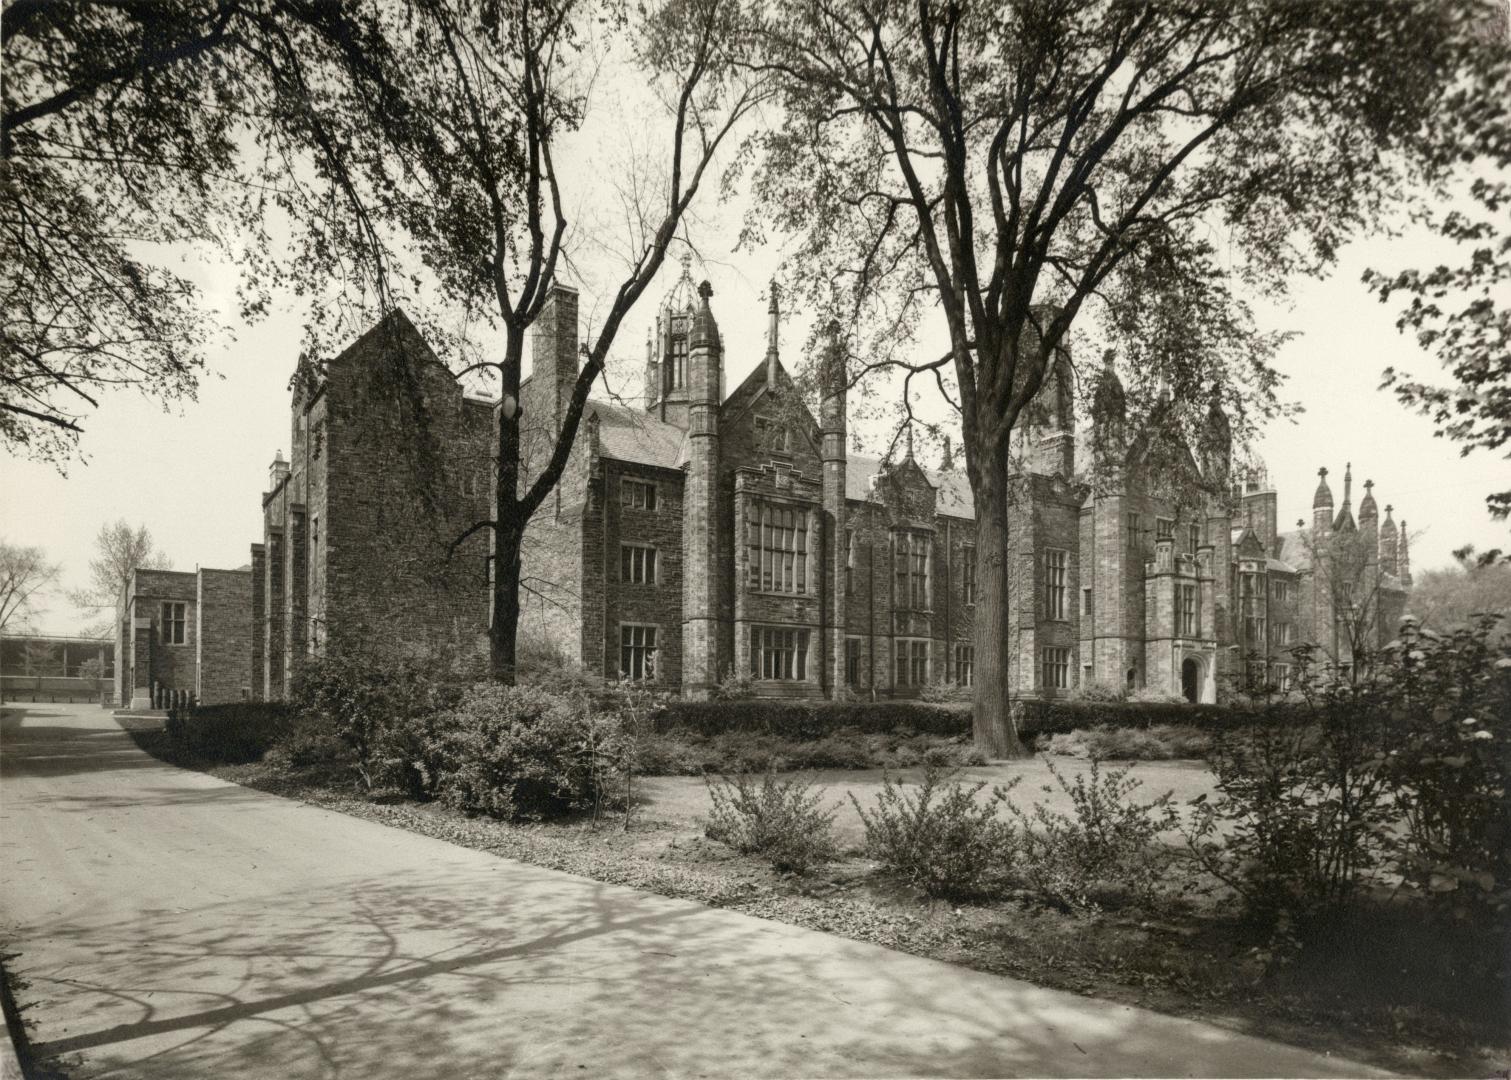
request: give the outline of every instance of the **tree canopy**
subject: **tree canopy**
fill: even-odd
[[[812,304],[875,332],[854,347],[859,377],[874,369],[924,376],[955,397],[978,515],[978,577],[989,599],[1005,585],[1007,460],[1012,432],[1043,384],[1052,351],[1095,328],[1130,372],[1171,390],[1162,420],[1198,435],[1212,401],[1226,406],[1241,436],[1249,408],[1273,409],[1274,376],[1262,350],[1246,350],[1242,291],[1282,294],[1293,274],[1323,271],[1346,242],[1425,177],[1439,177],[1451,164],[1423,150],[1423,133],[1477,42],[1468,32],[1475,4],[1203,2],[1173,6],[1040,0],[982,3],[959,0],[842,0],[773,6],[754,28],[758,68],[779,77],[783,112],[778,125],[752,137],[758,207],[749,221],[747,243],[779,231],[795,240],[789,273]],[[977,678],[977,737],[998,752],[1010,751],[1005,684],[989,662]],[[1009,608],[990,602],[977,607],[977,655],[996,656],[1007,639]],[[943,321],[949,345],[940,358],[908,356],[925,317]],[[1135,352],[1148,312],[1167,320],[1159,342]],[[1197,333],[1200,312],[1232,332],[1211,340]]]

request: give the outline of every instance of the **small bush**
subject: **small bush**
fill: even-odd
[[[763,855],[777,869],[803,874],[815,866],[834,859],[838,851],[832,829],[835,811],[822,809],[823,790],[813,791],[810,782],[794,779],[779,780],[769,771],[758,784],[753,778],[738,775],[707,782],[712,803],[705,831],[707,837],[725,843],[742,853]]]
[[[281,703],[265,702],[239,702],[220,705],[175,709],[170,711],[165,724],[166,732],[176,750],[209,762],[238,764],[256,761],[292,728],[294,717],[290,709]]]
[[[1210,749],[1212,738],[1208,733],[1191,726],[1155,725],[1147,729],[1133,728],[1116,728],[1099,725],[1091,729],[1079,729],[1066,733],[1057,733],[1038,737],[1037,750],[1047,753],[1080,756],[1101,760],[1158,760],[1203,758]]]
[[[1104,681],[1086,682],[1074,689],[1067,696],[1067,700],[1071,702],[1122,702],[1128,700],[1128,689],[1120,683]]]
[[[986,785],[984,781],[969,786],[949,780],[949,772],[930,764],[915,791],[908,793],[904,784],[885,777],[874,808],[869,814],[852,793],[851,797],[865,829],[867,853],[885,867],[920,886],[929,896],[962,899],[987,894],[998,888],[1014,862],[1018,847],[1016,830],[998,814],[1012,785],[993,787],[990,799],[977,798]]]
[[[723,677],[713,689],[710,696],[712,700],[726,702],[748,700],[754,697],[754,681],[748,673],[730,668],[725,673]]]
[[[1030,813],[1009,804],[1022,829],[1022,874],[1029,885],[1043,900],[1071,909],[1092,908],[1109,899],[1151,900],[1160,888],[1169,861],[1157,843],[1159,832],[1176,826],[1177,818],[1168,794],[1146,804],[1129,800],[1142,783],[1129,777],[1127,768],[1102,773],[1094,758],[1087,771],[1069,781],[1051,764],[1047,764],[1058,786],[1072,799],[1072,813],[1052,811],[1038,802]]]
[[[393,785],[421,798],[433,789],[418,752],[428,741],[427,717],[454,702],[461,693],[461,686],[446,679],[447,667],[439,657],[392,658],[352,651],[311,658],[300,665],[291,682],[290,703],[296,713],[320,723],[349,747],[364,788]]]
[[[616,727],[613,718],[591,713],[582,701],[556,695],[537,687],[482,684],[467,692],[455,706],[432,717],[426,753],[434,774],[433,787],[443,801],[462,810],[507,819],[542,819],[601,804],[617,786]]]
[[[926,703],[939,704],[970,701],[971,692],[969,688],[963,687],[949,679],[935,679],[924,686],[920,692],[920,700]]]
[[[286,765],[298,768],[335,763],[351,763],[350,748],[330,730],[321,718],[296,715],[288,731],[281,735],[266,756],[266,760],[277,760]]]

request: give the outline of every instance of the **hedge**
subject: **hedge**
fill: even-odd
[[[970,734],[973,719],[969,709],[910,702],[826,703],[749,699],[731,702],[671,701],[654,717],[657,732],[683,730],[709,735],[732,731],[761,732],[799,740],[821,739],[845,727],[868,733],[888,733],[901,729],[947,736]],[[1020,736],[1026,740],[1041,734],[1053,734],[1100,726],[1140,728],[1169,724],[1215,731],[1246,726],[1274,713],[1248,707],[1171,703],[1063,701],[1029,699],[1016,703]]]
[[[175,748],[202,759],[224,763],[244,763],[258,760],[275,742],[292,728],[294,714],[287,704],[272,702],[238,702],[228,704],[169,710],[165,729]]]
[[[920,734],[957,735],[970,733],[972,716],[968,709],[955,709],[914,702],[880,702],[846,703],[746,700],[729,702],[673,701],[661,709],[654,718],[657,732],[684,730],[710,736],[733,731],[765,733],[800,740],[820,739],[846,727],[868,733],[889,733],[906,728]]]
[[[1272,719],[1283,714],[1284,706],[1272,706],[1269,711],[1248,707],[1185,703],[1024,700],[1018,703],[1020,735],[1025,738],[1041,734],[1057,734],[1101,725],[1126,728],[1147,728],[1157,725],[1181,725],[1209,731],[1227,730],[1244,727],[1264,719]]]

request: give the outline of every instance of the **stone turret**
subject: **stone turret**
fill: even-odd
[[[1203,472],[1209,488],[1213,492],[1228,492],[1230,485],[1232,446],[1231,427],[1218,397],[1214,392],[1207,414],[1202,435]]]
[[[1127,411],[1125,390],[1109,359],[1099,375],[1092,399],[1093,436],[1092,440],[1093,466],[1099,490],[1108,492],[1120,489],[1127,452]]]
[[[658,309],[655,332],[646,369],[647,382],[655,388],[647,393],[647,410],[664,421],[686,429],[689,422],[691,329],[699,310],[698,295],[691,278],[691,255],[685,252],[681,259],[682,273]],[[714,383],[716,394],[720,384]]]
[[[278,487],[289,474],[290,466],[279,449],[275,453],[275,458],[270,466],[268,492],[275,491]]]
[[[1316,540],[1321,540],[1331,529],[1334,502],[1332,493],[1327,481],[1328,470],[1325,466],[1318,469],[1319,483],[1314,495],[1313,506],[1313,530]]]
[[[1403,585],[1409,586],[1413,583],[1410,565],[1408,529],[1406,521],[1403,516],[1400,526],[1398,540],[1397,557],[1398,577]]]
[[[1268,555],[1278,557],[1279,549],[1278,520],[1278,493],[1270,483],[1266,470],[1259,468],[1249,471],[1244,482],[1241,498],[1244,522],[1260,540]]]
[[[1351,462],[1346,464],[1344,479],[1344,493],[1343,502],[1332,525],[1333,530],[1339,532],[1352,532],[1357,530],[1351,507]]]
[[[1360,505],[1358,521],[1359,529],[1365,545],[1365,552],[1368,580],[1374,580],[1379,563],[1379,551],[1378,508],[1372,492],[1373,480],[1364,481],[1365,495]]]
[[[825,335],[825,353],[820,359],[821,398],[820,415],[822,466],[822,507],[825,548],[829,555],[829,600],[824,609],[825,635],[828,642],[829,695],[834,696],[845,686],[846,570],[850,553],[846,539],[847,401],[848,379],[845,342],[838,322],[830,322]]]
[[[688,462],[684,488],[683,651],[683,687],[688,696],[706,698],[719,679],[718,656],[718,559],[719,389],[721,385],[722,347],[718,327],[710,308],[712,287],[706,280],[697,287],[700,301],[693,313],[688,333],[687,376],[687,408]]]
[[[1398,528],[1392,517],[1393,506],[1387,505],[1385,509],[1385,519],[1380,529],[1379,548],[1381,566],[1384,573],[1394,576],[1398,574]]]

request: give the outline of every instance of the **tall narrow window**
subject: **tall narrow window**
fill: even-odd
[[[653,626],[627,625],[621,627],[621,673],[624,677],[637,680],[654,678],[657,643],[657,628]]]
[[[929,642],[925,640],[900,639],[896,640],[896,685],[903,687],[909,686],[920,687],[928,683]]]
[[[1195,555],[1201,544],[1202,536],[1202,530],[1199,524],[1193,523],[1188,525],[1188,532],[1189,550],[1191,554]]]
[[[932,537],[928,534],[900,530],[894,533],[894,561],[896,580],[895,604],[900,608],[922,611],[929,609],[929,557]]]
[[[1042,655],[1043,687],[1053,689],[1064,689],[1068,687],[1069,660],[1069,649],[1065,647],[1044,647]]]
[[[1173,519],[1165,518],[1156,518],[1156,535],[1158,540],[1173,540],[1175,523]]]
[[[852,687],[860,685],[861,679],[860,670],[861,638],[847,637],[845,641],[845,677],[846,685]]]
[[[976,549],[974,545],[965,545],[962,554],[962,589],[964,604],[976,604],[977,594],[977,584]]]
[[[680,389],[686,386],[688,345],[687,330],[687,322],[685,318],[673,319],[672,334],[672,390]]]
[[[1127,544],[1130,551],[1137,552],[1143,550],[1143,544],[1140,515],[1136,512],[1131,512],[1126,515],[1127,531]]]
[[[756,502],[748,509],[746,526],[750,587],[757,590],[786,593],[805,593],[808,589],[808,511]]]
[[[1177,632],[1181,637],[1196,637],[1198,628],[1197,611],[1197,586],[1186,584],[1178,585],[1178,623]]]
[[[1062,550],[1048,549],[1045,553],[1045,581],[1046,593],[1045,618],[1053,620],[1062,620],[1066,618],[1067,569],[1068,561],[1068,553]]]
[[[845,555],[844,576],[845,592],[846,596],[853,595],[853,584],[855,557],[855,534],[853,529],[846,529],[845,534]]]
[[[1082,611],[1082,616],[1090,616],[1092,613],[1093,600],[1091,588],[1083,588],[1082,593],[1083,598]]]
[[[961,644],[956,646],[955,669],[955,681],[959,687],[970,687],[974,685],[974,646]]]
[[[643,546],[626,544],[621,546],[621,580],[628,583],[643,584],[656,584],[656,549]]]
[[[806,666],[809,638],[808,630],[777,627],[753,627],[751,631],[750,661],[752,678],[770,680],[805,681],[807,677]]]
[[[162,606],[161,631],[163,644],[181,645],[186,643],[186,603],[164,602]]]

